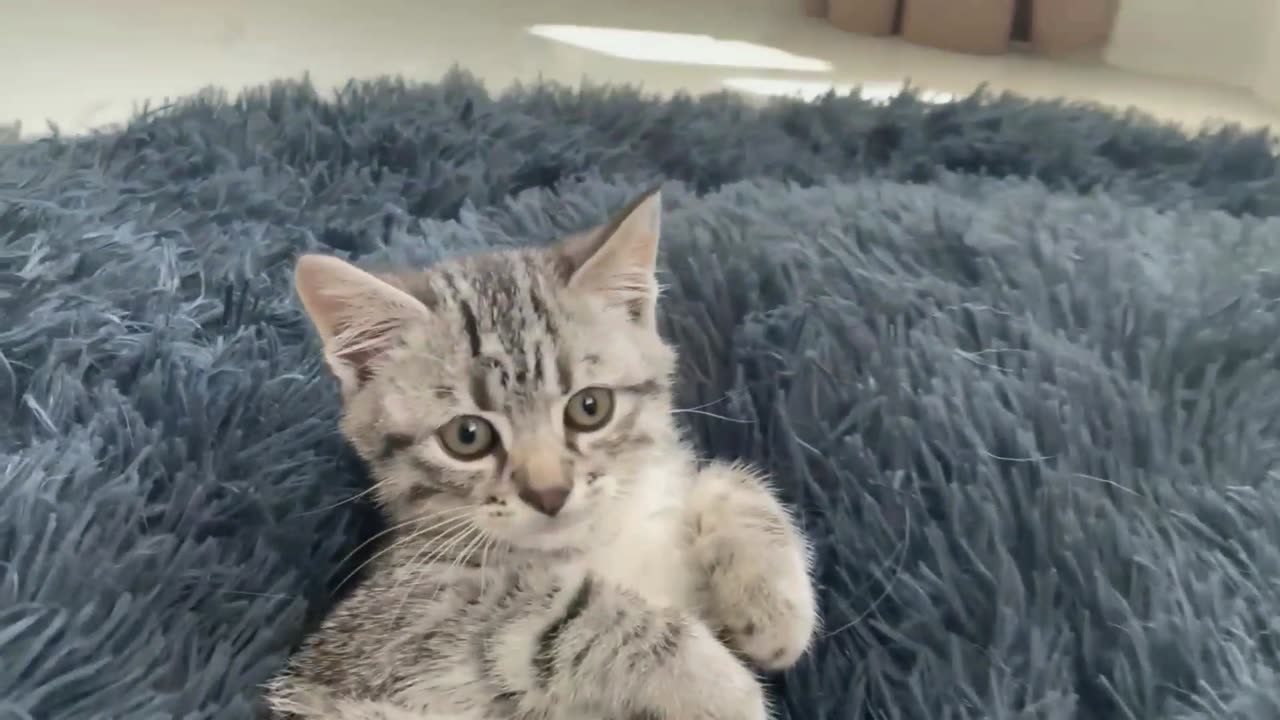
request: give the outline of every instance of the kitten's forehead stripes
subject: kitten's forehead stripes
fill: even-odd
[[[545,342],[534,342],[534,381],[537,387],[547,387],[552,385],[552,379],[547,376],[548,365],[544,356],[549,354],[558,356],[557,346],[561,343],[559,325],[544,296],[546,290],[545,283],[535,275],[527,288],[528,305],[532,314],[532,320],[540,324],[546,335]],[[564,368],[557,359],[556,364],[557,376],[556,383],[560,388],[562,394],[567,392]]]
[[[438,266],[416,277],[404,276],[397,280],[416,297],[435,304],[438,313],[454,314],[471,365],[461,387],[439,388],[435,394],[442,399],[455,399],[459,393],[469,396],[472,404],[482,412],[513,412],[542,390],[565,396],[576,390],[574,365],[593,366],[604,362],[600,354],[590,353],[575,360],[561,344],[560,311],[553,286],[562,281],[549,272],[546,256],[533,252],[511,252],[472,256]],[[617,389],[649,396],[662,390],[658,383],[651,381]]]
[[[460,300],[459,305],[463,320],[463,326],[468,338],[470,350],[472,357],[479,357],[481,352],[481,339],[479,333],[478,322],[476,316],[469,303],[465,300]]]
[[[472,400],[479,409],[486,412],[495,412],[499,410],[498,404],[495,400],[491,391],[491,384],[494,378],[494,362],[492,358],[481,358],[480,362],[473,366],[470,376],[469,390]]]
[[[504,320],[510,333],[508,345],[513,351],[517,385],[524,391],[534,390],[529,384],[529,374],[533,374],[538,388],[542,387],[535,368],[537,350],[543,339],[541,329],[546,326],[540,319],[538,304],[542,302],[541,298],[534,300],[537,292],[532,269],[528,262],[514,264],[510,269],[511,281],[503,285],[511,296],[510,301],[512,311]]]
[[[488,412],[512,411],[513,407],[544,388],[554,388],[568,392],[567,358],[561,359],[559,327],[550,283],[543,258],[530,252],[467,257],[454,266],[436,269],[437,282],[452,298],[472,361],[465,389],[477,407]],[[553,363],[556,376],[551,376]]]
[[[479,357],[482,347],[478,320],[471,302],[476,296],[469,284],[458,281],[450,267],[446,264],[433,269],[430,274],[442,286],[460,315],[462,328],[467,338],[468,345],[472,357]]]
[[[562,352],[557,354],[557,372],[559,384],[559,388],[562,395],[567,395],[573,388],[572,370],[571,359],[564,353]]]
[[[558,328],[542,296],[543,288],[539,287],[539,283],[531,282],[527,288],[529,305],[535,318],[541,322],[553,342],[558,339]]]

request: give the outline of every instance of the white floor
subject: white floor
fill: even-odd
[[[431,81],[456,63],[477,73],[492,89],[543,77],[575,84],[583,80],[636,83],[656,93],[711,91],[729,87],[753,93],[807,92],[861,85],[883,94],[905,79],[921,89],[946,94],[966,94],[979,85],[1041,97],[1063,97],[1141,109],[1191,128],[1226,122],[1280,127],[1280,112],[1242,92],[1124,72],[1093,62],[1050,61],[1019,54],[993,58],[971,57],[915,47],[895,39],[874,39],[847,34],[800,14],[797,0],[220,0],[0,0],[0,125],[20,119],[24,137],[45,133],[50,122],[69,133],[121,122],[146,100],[154,104],[213,85],[232,90],[306,72],[321,87],[389,73]],[[603,32],[610,28],[651,34]]]

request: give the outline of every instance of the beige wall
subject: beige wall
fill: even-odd
[[[1272,15],[1264,30],[1264,42],[1265,50],[1262,61],[1254,80],[1254,90],[1260,98],[1280,109],[1280,2],[1277,2]]]
[[[1276,24],[1280,0],[1120,0],[1120,8],[1106,57],[1109,63],[1123,68],[1167,76],[1204,81],[1252,90],[1256,88],[1261,69],[1271,62],[1273,70],[1279,70],[1280,50],[1275,47],[1280,37]]]

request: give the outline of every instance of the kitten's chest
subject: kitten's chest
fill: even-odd
[[[694,577],[686,548],[687,540],[682,511],[678,505],[671,504],[618,520],[620,525],[611,539],[593,550],[588,557],[589,568],[597,574],[640,595],[656,605],[689,609],[694,607],[695,597]]]

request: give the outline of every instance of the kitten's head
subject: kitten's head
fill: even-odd
[[[327,363],[342,385],[344,433],[374,471],[379,502],[403,531],[448,534],[477,527],[487,537],[527,549],[584,549],[636,492],[644,492],[643,471],[679,448],[671,412],[671,379],[675,355],[655,330],[656,264],[661,200],[655,190],[641,197],[605,226],[566,238],[548,248],[507,251],[455,259],[415,273],[373,275],[332,257],[304,256],[295,271],[298,293],[322,339]]]

